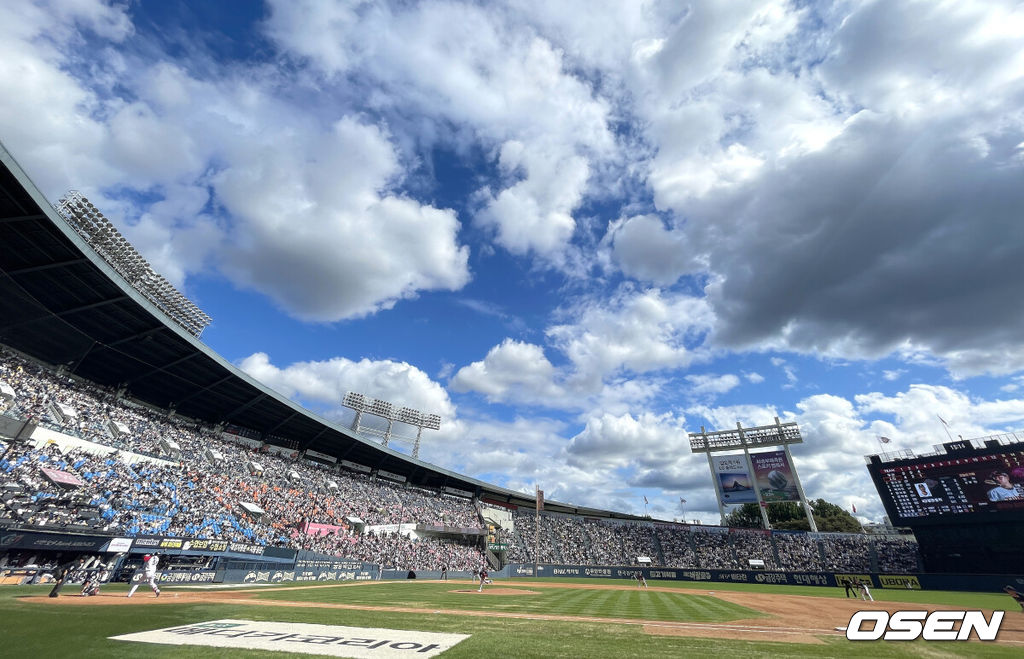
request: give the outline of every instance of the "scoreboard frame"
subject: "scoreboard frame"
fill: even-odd
[[[998,471],[1009,473],[1011,483],[1017,487],[1016,493],[1024,494],[1024,442],[1018,441],[1006,443],[997,439],[987,439],[980,447],[969,440],[949,442],[942,445],[943,452],[884,461],[879,455],[868,456],[868,470],[891,523],[895,526],[908,526],[974,523],[982,521],[997,522],[1024,521],[1024,497],[1001,500],[990,500],[987,492],[999,486],[992,475]]]

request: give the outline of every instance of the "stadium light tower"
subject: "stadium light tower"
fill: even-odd
[[[86,242],[89,246],[131,286],[174,322],[194,336],[199,338],[212,319],[181,293],[151,266],[102,213],[80,192],[72,190],[62,197],[54,207],[57,212]]]
[[[426,414],[418,410],[407,407],[396,408],[392,403],[379,399],[370,399],[361,393],[347,392],[342,401],[343,406],[354,410],[356,414],[351,427],[354,432],[361,433],[382,434],[382,445],[388,447],[392,438],[414,442],[412,454],[413,459],[418,457],[423,429],[439,430],[441,418],[438,414]],[[384,419],[387,423],[387,429],[382,433],[377,429],[363,426],[361,422],[364,413]],[[393,433],[395,421],[418,428],[414,439]]]
[[[700,433],[689,433],[691,452],[706,454],[711,471],[723,526],[725,522],[725,499],[733,496],[735,503],[748,502],[751,491],[760,511],[765,528],[771,529],[766,507],[772,501],[799,501],[803,505],[811,531],[817,532],[817,527],[803,490],[788,445],[804,442],[798,426],[795,422],[783,423],[775,416],[775,424],[745,428],[738,422],[735,430],[707,432],[702,425]],[[738,463],[739,455],[723,456],[713,459],[711,453],[716,452],[734,451],[743,450],[743,464]],[[753,459],[749,449],[782,446],[782,451],[753,453]],[[733,480],[728,484],[724,481],[728,478]]]

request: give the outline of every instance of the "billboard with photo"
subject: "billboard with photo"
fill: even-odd
[[[795,478],[784,450],[773,451],[751,454],[751,462],[753,467],[755,482],[763,501],[769,502],[790,501],[796,501],[800,500]]]
[[[747,468],[744,456],[740,455],[712,457],[712,463],[715,474],[715,483],[718,488],[722,503],[728,504],[752,503],[757,501],[753,487],[753,483]]]

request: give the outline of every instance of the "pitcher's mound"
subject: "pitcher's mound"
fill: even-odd
[[[504,596],[521,595],[530,595],[539,594],[538,592],[530,590],[514,588],[495,587],[486,588],[481,592],[475,589],[467,590],[454,590],[449,592],[462,594],[487,595],[500,595]]]

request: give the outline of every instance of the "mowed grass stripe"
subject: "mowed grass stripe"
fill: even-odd
[[[684,592],[662,592],[649,590],[545,588],[526,594],[504,595],[453,591],[470,589],[450,584],[397,582],[372,584],[358,587],[330,588],[260,592],[255,595],[260,599],[322,602],[364,606],[401,607],[440,610],[464,610],[571,616],[579,616],[686,622],[723,621],[760,616],[759,612],[704,595],[694,595]],[[499,584],[494,588],[516,586]]]

